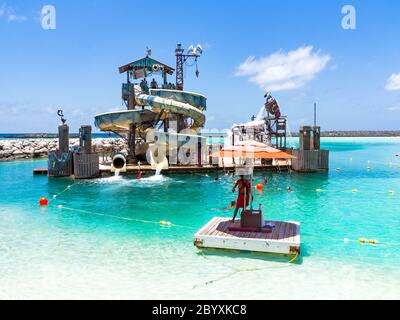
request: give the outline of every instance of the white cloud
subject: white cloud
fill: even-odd
[[[400,73],[397,74],[393,73],[388,80],[386,85],[385,89],[389,91],[395,91],[400,90]]]
[[[389,111],[400,111],[400,106],[393,106],[386,109]]]
[[[247,76],[251,82],[255,83],[264,90],[275,91],[280,91],[296,89],[304,86],[307,82],[312,80],[320,72],[326,67],[331,58],[330,54],[322,54],[319,50],[314,52],[312,46],[301,47],[295,50],[287,52],[279,51],[268,56],[257,59],[254,57],[250,57],[237,68],[236,76]]]
[[[0,6],[0,18],[4,18],[9,22],[21,22],[27,20],[27,17],[22,15],[17,15],[12,7],[11,7],[4,4]]]

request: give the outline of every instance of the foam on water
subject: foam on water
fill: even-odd
[[[164,176],[160,174],[156,175],[158,174],[148,177],[141,178],[139,181],[139,185],[142,184],[155,184],[164,182],[171,181],[171,178]]]
[[[87,181],[87,183],[108,184],[118,184],[126,182],[126,180],[123,176],[117,175],[119,176],[114,175],[114,176],[102,178],[100,178],[93,180]]]

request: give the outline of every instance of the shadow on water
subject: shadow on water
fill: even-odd
[[[268,262],[287,263],[291,263],[299,265],[303,263],[303,253],[294,260],[295,256],[289,255],[283,255],[267,253],[257,252],[240,251],[220,249],[213,249],[210,248],[206,249],[198,250],[197,254],[201,256],[208,257],[226,257],[234,259],[241,259],[246,258],[244,259],[259,260]]]

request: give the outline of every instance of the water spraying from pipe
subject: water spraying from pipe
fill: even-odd
[[[161,163],[157,165],[156,170],[155,176],[160,176],[161,174],[161,172],[163,168],[163,164]]]
[[[255,121],[259,121],[263,120],[264,116],[265,108],[266,107],[262,106],[259,111],[255,119]]]

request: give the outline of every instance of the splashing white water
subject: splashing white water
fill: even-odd
[[[118,169],[116,169],[114,175],[114,177],[119,177],[120,175],[120,170]]]
[[[265,108],[266,107],[262,106],[259,111],[255,119],[255,121],[259,121],[263,120],[265,109]]]
[[[163,169],[167,169],[168,167],[168,161],[165,157],[162,162],[156,164],[156,171],[155,175],[158,176],[160,176]]]

